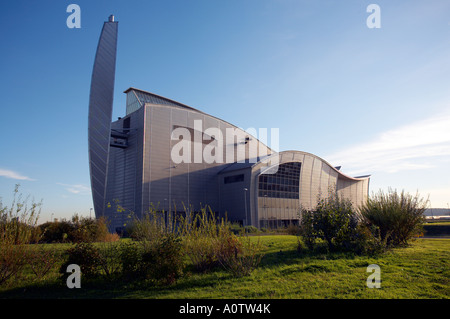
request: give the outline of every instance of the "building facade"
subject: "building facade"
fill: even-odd
[[[96,217],[104,216],[110,221],[112,229],[118,229],[126,223],[130,212],[139,218],[153,207],[160,211],[173,212],[199,211],[203,207],[208,207],[221,216],[226,216],[228,220],[258,227],[276,227],[297,221],[300,208],[313,208],[319,196],[326,196],[334,190],[358,206],[368,198],[369,176],[355,178],[346,175],[319,157],[300,151],[290,151],[276,152],[259,139],[245,131],[223,120],[186,105],[146,91],[131,87],[124,92],[127,96],[125,117],[111,121],[112,102],[110,98],[114,89],[114,73],[117,36],[117,23],[111,17],[102,31],[95,60],[92,80],[89,119],[89,147],[92,190]],[[96,77],[96,69],[101,69],[103,73]],[[104,81],[103,77],[108,77],[108,81]]]

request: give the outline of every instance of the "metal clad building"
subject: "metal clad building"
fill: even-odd
[[[369,176],[357,178],[349,177],[317,156],[299,151],[285,151],[278,153],[247,132],[225,121],[186,105],[149,92],[130,87],[126,92],[126,115],[111,123],[111,119],[93,112],[89,114],[89,131],[95,132],[99,126],[102,131],[89,137],[91,155],[96,145],[103,145],[101,156],[90,156],[92,189],[96,216],[105,216],[110,220],[112,229],[122,228],[131,212],[139,217],[153,207],[160,211],[173,212],[197,211],[206,206],[230,220],[258,227],[274,227],[297,221],[300,207],[313,208],[319,195],[326,196],[334,189],[358,206],[368,198]],[[110,71],[101,74],[100,79],[93,76],[91,88],[107,82],[106,95],[94,94],[100,96],[89,106],[104,105],[109,116],[110,95],[114,85],[113,67],[116,58],[105,59],[98,50],[94,65],[94,74],[97,66],[107,61],[105,69]],[[115,55],[117,34],[113,35],[114,41],[105,41],[107,35],[102,31],[98,48]],[[110,21],[104,24],[113,23],[117,33],[117,22]],[[102,169],[96,169],[100,160]]]
[[[105,203],[105,193],[107,180],[108,158],[110,144],[109,141],[112,112],[114,88],[116,56],[118,27],[118,23],[114,21],[114,17],[110,16],[109,21],[104,23],[97,49],[93,69],[91,82],[89,104],[88,129],[89,161],[91,184],[94,208],[97,215],[103,215],[103,211]]]

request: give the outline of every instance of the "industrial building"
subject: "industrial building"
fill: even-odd
[[[91,84],[89,111],[89,156],[92,192],[96,217],[105,216],[111,223],[111,229],[121,228],[127,222],[127,214],[118,211],[115,203],[140,217],[152,207],[162,211],[176,213],[188,210],[197,211],[206,206],[221,216],[226,216],[228,220],[258,227],[275,227],[298,221],[299,208],[313,208],[319,196],[326,196],[334,190],[358,206],[366,200],[369,192],[369,176],[351,177],[317,156],[305,152],[292,150],[277,152],[270,148],[265,141],[223,120],[181,103],[143,90],[131,87],[126,90],[126,115],[112,122],[112,112],[117,44],[118,23],[112,15],[103,26],[95,58]]]

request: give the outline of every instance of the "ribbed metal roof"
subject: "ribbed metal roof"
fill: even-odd
[[[202,113],[204,113],[194,108],[178,102],[158,95],[147,91],[142,90],[132,87],[129,88],[123,92],[127,93],[131,91],[134,91],[137,97],[142,104],[147,103],[162,105],[167,105],[176,106],[184,108],[187,108]]]

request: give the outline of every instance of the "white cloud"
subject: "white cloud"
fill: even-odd
[[[90,188],[84,185],[78,184],[70,184],[56,183],[59,185],[64,186],[67,191],[73,194],[85,195],[90,194],[91,191]]]
[[[450,156],[450,114],[443,114],[390,130],[379,135],[374,139],[365,143],[353,146],[333,154],[326,156],[327,160],[334,165],[340,165],[345,166],[349,174],[361,174],[379,172],[386,172],[391,173],[401,171],[427,169],[434,167],[436,158],[440,158],[446,156]]]
[[[21,180],[35,181],[35,179],[30,178],[26,176],[24,176],[18,173],[11,170],[0,169],[0,176],[1,176],[12,179]]]

